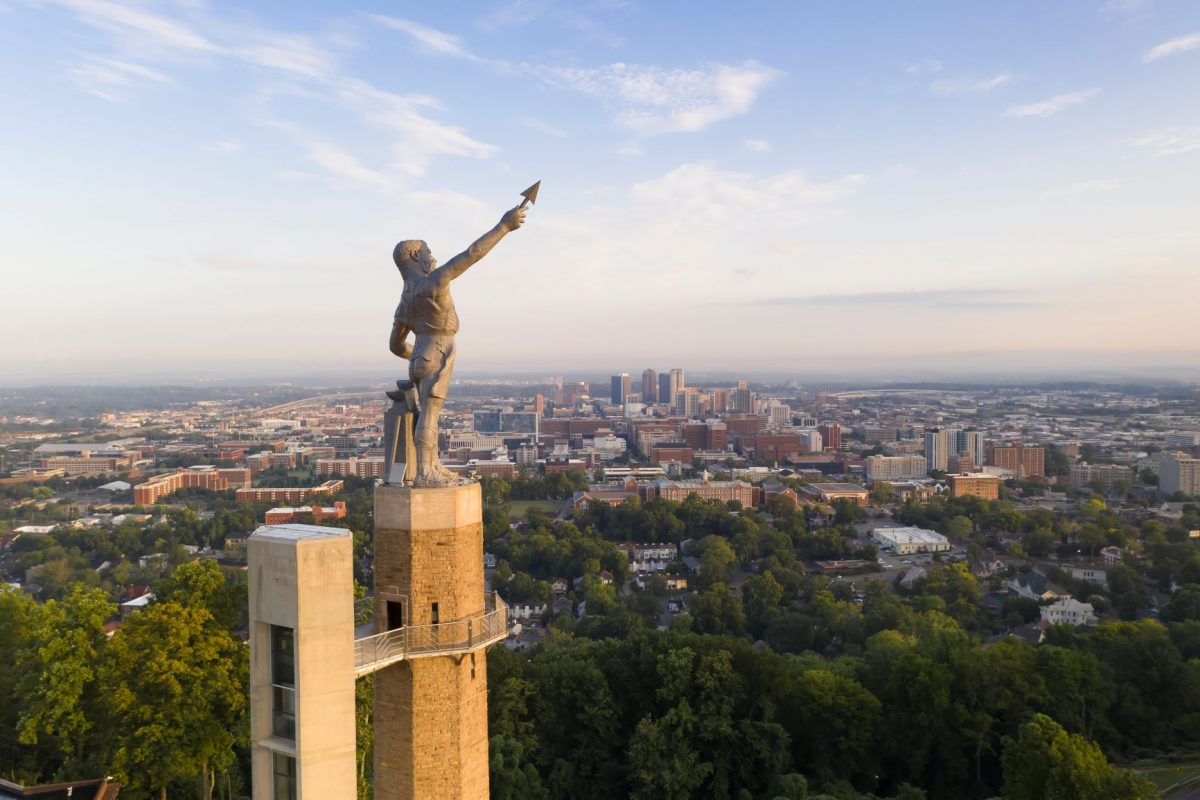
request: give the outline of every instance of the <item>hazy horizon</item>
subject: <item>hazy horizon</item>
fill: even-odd
[[[641,380],[641,371],[648,367],[660,371],[676,367],[684,368],[689,384],[746,379],[757,382],[888,384],[918,383],[953,384],[1055,383],[1062,382],[1200,384],[1200,353],[1188,363],[1166,364],[1149,360],[1142,362],[1131,356],[1128,360],[1097,362],[1091,365],[1075,362],[1070,366],[1025,363],[998,359],[991,353],[982,364],[977,354],[966,354],[937,365],[915,362],[889,365],[828,367],[782,364],[744,368],[710,363],[692,363],[666,358],[652,363],[628,363],[611,366],[566,365],[487,367],[456,368],[455,380],[469,381],[490,380],[535,381],[561,375],[570,380],[606,381],[613,374],[629,372],[635,384]],[[384,385],[407,374],[404,362],[395,361],[390,367],[358,368],[312,365],[290,368],[281,366],[220,370],[101,371],[77,373],[23,373],[11,371],[0,374],[0,388],[19,389],[39,387],[176,385],[180,386],[289,384],[325,386]]]

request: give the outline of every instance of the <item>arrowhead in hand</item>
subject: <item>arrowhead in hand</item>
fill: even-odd
[[[519,194],[529,203],[535,204],[540,186],[540,180]]]

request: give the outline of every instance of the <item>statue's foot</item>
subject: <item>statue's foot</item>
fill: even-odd
[[[444,488],[457,485],[460,480],[458,476],[452,473],[445,474],[447,475],[437,474],[428,475],[416,478],[413,483],[414,487],[423,488]]]

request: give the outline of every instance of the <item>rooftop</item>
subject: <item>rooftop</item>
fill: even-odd
[[[322,526],[294,523],[275,525],[261,525],[252,535],[256,537],[290,541],[347,536],[352,535],[348,529],[326,526]]]

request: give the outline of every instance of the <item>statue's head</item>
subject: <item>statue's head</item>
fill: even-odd
[[[426,242],[422,240],[405,240],[398,243],[394,249],[393,257],[397,267],[406,279],[411,276],[421,276],[429,274],[436,266],[436,261],[432,256]]]

